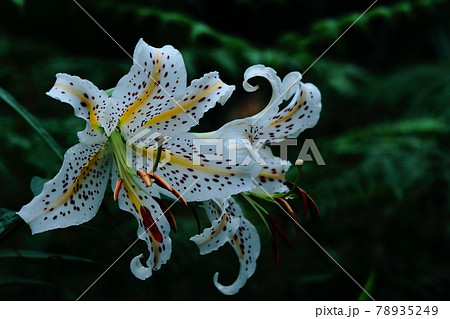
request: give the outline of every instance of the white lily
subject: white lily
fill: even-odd
[[[196,150],[192,142],[194,136],[186,132],[211,108],[217,103],[224,104],[235,88],[220,81],[217,72],[210,72],[186,87],[186,71],[181,54],[171,46],[153,48],[140,39],[134,52],[134,63],[130,71],[118,83],[111,97],[90,82],[68,74],[57,74],[57,81],[47,95],[73,106],[76,116],[87,121],[86,129],[78,134],[80,143],[72,147],[66,152],[61,170],[54,178],[45,184],[42,192],[17,213],[30,227],[33,234],[49,230],[77,225],[88,221],[96,215],[103,198],[110,175],[114,192],[114,200],[118,200],[120,208],[133,214],[138,222],[137,236],[148,243],[149,256],[144,266],[140,261],[142,255],[136,256],[131,262],[131,271],[138,279],[146,279],[171,257],[170,226],[175,227],[174,219],[166,205],[160,199],[161,192],[167,192],[182,201],[202,201],[217,197],[218,192],[226,196],[251,189],[251,179],[260,171],[250,167],[232,167],[225,162],[215,161],[202,166],[193,166],[192,157]],[[144,137],[146,132],[155,132],[172,138],[161,148],[146,144]],[[150,153],[171,161],[158,168],[158,160],[143,161],[138,157]],[[142,152],[134,154],[131,160],[126,155],[126,146],[132,140],[133,148]]]

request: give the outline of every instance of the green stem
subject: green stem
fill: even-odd
[[[241,193],[241,194],[248,202],[254,209],[258,214],[263,221],[265,225],[269,232],[270,233],[271,233],[270,228],[265,218],[260,209],[261,208],[262,208],[264,213],[267,214],[269,213],[264,209],[252,199],[247,195],[245,193]]]

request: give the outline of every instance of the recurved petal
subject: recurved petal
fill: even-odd
[[[240,218],[231,215],[230,213],[226,212],[222,205],[212,200],[204,202],[205,209],[213,226],[205,229],[202,233],[189,238],[199,247],[201,256],[207,254],[218,249],[230,240],[230,238],[234,235],[240,224]]]
[[[298,89],[294,95],[291,102],[283,109],[275,115],[269,120],[269,125],[258,133],[257,138],[260,139],[268,139],[283,138],[296,137],[303,131],[308,128],[315,126],[319,118],[321,109],[321,96],[317,87],[310,83],[303,84],[298,82],[297,87]]]
[[[24,221],[28,223],[31,229],[33,234],[53,229],[62,228],[80,224],[86,222],[94,217],[102,201],[109,177],[111,166],[111,160],[109,151],[101,144],[97,144],[89,145],[81,143],[74,146],[67,151],[64,157],[64,161],[61,169],[55,177],[44,185],[43,191],[28,204],[24,206],[18,213]]]
[[[153,185],[149,187],[140,179],[135,179],[136,183],[139,183],[140,187],[128,182],[124,179],[118,198],[119,208],[130,213],[136,218],[138,225],[137,234],[138,238],[146,242],[148,247],[149,255],[144,266],[140,261],[143,255],[136,256],[130,263],[130,267],[134,275],[138,278],[143,280],[151,276],[153,270],[157,270],[170,259],[171,251],[170,226],[159,204],[151,197],[157,194]],[[115,163],[113,164],[112,185],[115,185],[119,177]],[[142,191],[144,188],[146,192]]]
[[[106,137],[101,129],[107,127],[104,116],[108,99],[107,95],[103,90],[99,90],[92,82],[80,78],[76,76],[72,76],[67,74],[60,73],[56,75],[57,80],[54,85],[48,93],[46,94],[60,101],[72,105],[76,116],[86,120],[87,124],[84,131],[77,133],[81,142],[93,144],[106,142]]]
[[[239,217],[240,221],[240,224],[234,236],[229,241],[236,253],[239,259],[240,265],[239,275],[233,284],[226,286],[219,283],[218,278],[219,274],[215,272],[214,279],[214,283],[216,286],[223,294],[230,295],[236,294],[245,284],[248,278],[252,276],[256,268],[256,261],[260,252],[260,240],[257,231],[253,225],[244,217],[241,209],[234,199],[230,197],[227,201],[228,203],[226,210],[231,216]]]
[[[250,67],[245,71],[244,76],[243,86],[245,90],[249,92],[253,92],[259,89],[259,85],[253,86],[248,81],[255,77],[262,77],[268,80],[271,85],[272,89],[272,94],[271,99],[266,107],[260,112],[252,116],[253,122],[264,122],[266,118],[270,117],[278,111],[278,106],[282,101],[282,97],[283,93],[282,88],[282,82],[280,78],[276,75],[276,71],[270,67],[266,67],[263,65],[255,65]]]

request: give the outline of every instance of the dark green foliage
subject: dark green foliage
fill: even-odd
[[[308,161],[304,164],[301,185],[315,200],[321,211],[322,218],[312,224],[307,217],[301,224],[375,299],[423,300],[448,299],[450,235],[450,140],[449,135],[450,101],[450,7],[445,0],[380,1],[347,32],[303,77],[303,81],[317,84],[322,94],[323,111],[318,125],[300,136],[300,143],[306,138],[313,138],[327,165],[322,167]],[[13,1],[0,2],[0,107],[0,208],[0,299],[75,299],[135,240],[136,223],[130,214],[119,211],[109,191],[96,219],[84,225],[31,236],[29,229],[13,213],[29,202],[44,181],[57,173],[61,163],[55,154],[56,144],[65,150],[77,142],[76,132],[83,128],[83,121],[74,117],[71,107],[45,96],[60,71],[89,79],[104,90],[113,87],[132,64],[126,54],[71,1]],[[225,82],[237,85],[237,90],[227,105],[211,110],[196,131],[214,130],[228,120],[253,114],[270,98],[269,86],[262,82],[260,93],[246,94],[241,87],[243,73],[248,66],[261,63],[275,68],[281,77],[293,70],[304,71],[373,1],[299,1],[277,0],[251,1],[216,1],[213,8],[209,2],[197,0],[184,1],[101,0],[79,2],[130,54],[141,36],[154,47],[170,43],[183,53],[190,80],[212,70],[218,70]],[[177,204],[173,210],[180,231],[173,235],[174,248],[170,262],[145,282],[133,278],[129,270],[129,260],[146,249],[144,243],[138,243],[85,295],[84,299],[103,300],[165,299],[184,300],[235,299],[354,300],[367,298],[346,274],[303,233],[296,235],[288,219],[270,206],[293,239],[294,251],[281,246],[281,262],[276,265],[272,262],[270,238],[259,218],[244,204],[248,216],[261,231],[262,251],[256,272],[241,293],[231,298],[219,294],[212,283],[212,275],[218,270],[224,284],[233,281],[238,271],[238,262],[231,248],[227,247],[207,256],[199,256],[197,249],[188,239],[197,232],[197,221],[190,209]],[[39,121],[39,132],[48,132],[52,140],[44,139],[4,99],[10,95]],[[206,225],[200,205],[196,205],[202,227]],[[291,205],[299,212],[303,209],[300,201],[294,200]],[[291,159],[297,158],[299,149],[291,149]]]

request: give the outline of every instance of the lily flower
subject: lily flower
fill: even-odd
[[[72,105],[76,116],[86,120],[86,129],[78,134],[80,143],[70,148],[65,154],[63,164],[58,174],[44,185],[43,191],[17,213],[30,227],[33,234],[55,229],[77,225],[87,222],[95,216],[102,201],[110,176],[115,199],[121,209],[131,213],[138,221],[137,237],[147,242],[149,254],[144,266],[141,262],[142,254],[132,259],[130,266],[132,272],[138,279],[145,279],[167,262],[171,254],[170,229],[176,229],[176,223],[168,207],[161,200],[161,193],[166,193],[183,202],[208,200],[220,193],[227,196],[251,189],[251,179],[259,173],[250,167],[234,167],[223,161],[212,161],[209,165],[197,166],[192,163],[193,154],[198,151],[193,144],[193,135],[186,133],[207,111],[218,103],[224,104],[235,88],[220,81],[217,72],[212,72],[193,82],[187,88],[185,66],[180,52],[171,46],[160,48],[151,47],[141,39],[135,48],[132,68],[118,83],[110,97],[91,82],[78,77],[65,74],[57,74],[55,84],[47,94],[56,99]],[[161,146],[147,142],[146,138],[152,131],[171,139]],[[131,158],[127,154],[129,144],[133,150]],[[164,160],[168,162],[164,165],[158,165]]]
[[[259,215],[270,232],[274,249],[275,261],[279,260],[277,235],[281,236],[291,248],[292,243],[275,217],[250,197],[252,195],[273,203],[277,203],[286,210],[293,220],[297,230],[299,229],[298,219],[294,211],[285,199],[296,194],[302,198],[307,208],[318,214],[317,207],[308,194],[298,187],[300,172],[299,168],[297,182],[289,184],[286,180],[285,175],[291,164],[273,155],[268,142],[298,136],[303,130],[315,126],[319,118],[321,107],[321,98],[319,90],[312,84],[300,82],[301,74],[297,72],[291,72],[282,81],[273,69],[259,64],[246,69],[243,85],[247,91],[252,92],[257,90],[259,86],[252,86],[248,81],[254,77],[262,77],[268,80],[272,87],[272,97],[267,106],[259,113],[247,118],[234,120],[226,124],[215,132],[196,134],[200,138],[215,138],[224,140],[224,144],[238,152],[246,149],[253,150],[254,158],[261,165],[261,171],[254,180],[254,189],[240,193],[245,198]],[[259,236],[254,226],[245,218],[241,209],[232,197],[227,197],[204,202],[206,213],[213,225],[209,228],[205,229],[202,233],[191,238],[200,248],[200,254],[205,254],[218,249],[227,242],[232,245],[240,261],[240,271],[238,277],[234,283],[228,286],[221,285],[218,281],[218,273],[214,277],[214,283],[221,292],[228,295],[237,293],[245,284],[248,278],[254,273],[260,250]],[[237,222],[234,218],[239,218],[240,222],[235,232]],[[302,162],[298,160],[297,164],[301,167]],[[281,110],[282,103],[287,105]]]

